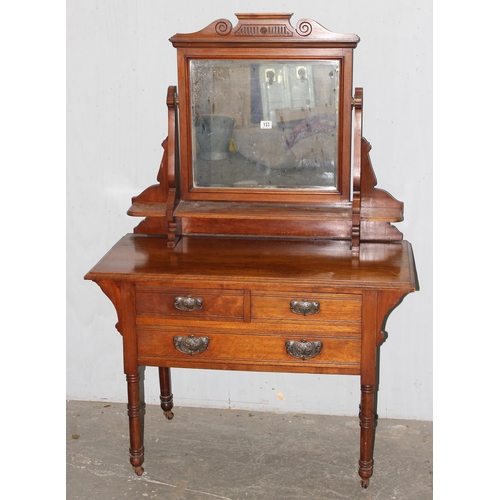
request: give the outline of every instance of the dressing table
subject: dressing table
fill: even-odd
[[[173,415],[171,368],[184,368],[354,375],[361,379],[359,476],[363,487],[367,487],[373,470],[373,445],[376,420],[377,350],[385,338],[384,325],[391,310],[418,287],[411,246],[393,223],[403,220],[403,204],[377,186],[369,155],[371,147],[362,134],[363,92],[352,87],[353,51],[360,39],[355,35],[335,34],[309,18],[292,25],[291,14],[237,14],[237,25],[221,18],[198,32],[174,35],[170,40],[178,54],[178,85],[167,88],[168,132],[156,183],[134,197],[128,215],[141,218],[133,233],[122,237],[85,277],[97,283],[117,309],[117,328],[123,339],[124,369],[127,383],[131,465],[137,474],[142,474],[144,458],[140,366],[159,367],[161,407],[169,420]]]

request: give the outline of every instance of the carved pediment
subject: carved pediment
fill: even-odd
[[[285,13],[267,13],[265,14],[235,14],[238,19],[238,24],[234,27],[228,19],[220,19],[215,21],[202,30],[194,33],[186,34],[176,34],[170,40],[175,47],[181,47],[187,45],[198,44],[209,45],[213,43],[227,43],[229,39],[234,39],[234,43],[246,44],[251,43],[265,43],[274,42],[290,43],[294,46],[306,40],[310,47],[312,42],[319,46],[323,43],[340,47],[355,47],[359,41],[359,36],[352,34],[342,34],[331,32],[313,20],[307,19],[300,20],[294,28],[289,20],[293,14]]]

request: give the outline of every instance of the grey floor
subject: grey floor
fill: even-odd
[[[233,500],[380,499],[428,500],[432,498],[432,422],[379,419],[376,435],[374,473],[368,489],[362,489],[357,474],[357,462],[359,458],[359,427],[357,418],[315,415],[254,412],[239,410],[200,409],[181,407],[174,409],[175,418],[168,421],[159,407],[148,405],[145,417],[145,473],[139,477],[133,472],[129,463],[128,422],[125,404],[68,401],[67,406],[67,500],[139,498],[174,500]]]

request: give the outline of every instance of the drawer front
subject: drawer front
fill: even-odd
[[[252,320],[289,320],[297,322],[329,322],[338,321],[361,322],[361,296],[352,294],[308,294],[304,297],[293,292],[264,294],[258,293],[252,294],[251,307]]]
[[[305,338],[294,333],[274,335],[259,334],[206,332],[189,333],[142,327],[138,328],[138,348],[139,362],[156,365],[160,359],[166,366],[200,366],[212,364],[215,369],[218,364],[267,364],[280,365],[319,366],[335,364],[349,366],[359,366],[361,351],[361,338],[316,336],[313,334]]]
[[[228,318],[233,319],[243,318],[243,291],[237,290],[233,291],[204,289],[175,289],[166,287],[138,286],[136,290],[136,305],[138,317],[150,315],[175,317],[189,319],[195,318],[220,319]]]

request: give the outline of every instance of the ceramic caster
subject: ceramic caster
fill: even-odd
[[[165,411],[164,414],[168,420],[169,420],[173,419],[174,415],[175,414],[171,411]]]
[[[134,470],[137,475],[140,476],[144,473],[144,471],[143,467],[134,467]]]
[[[362,488],[364,488],[364,489],[368,488],[370,481],[369,479],[362,479],[360,482]]]

